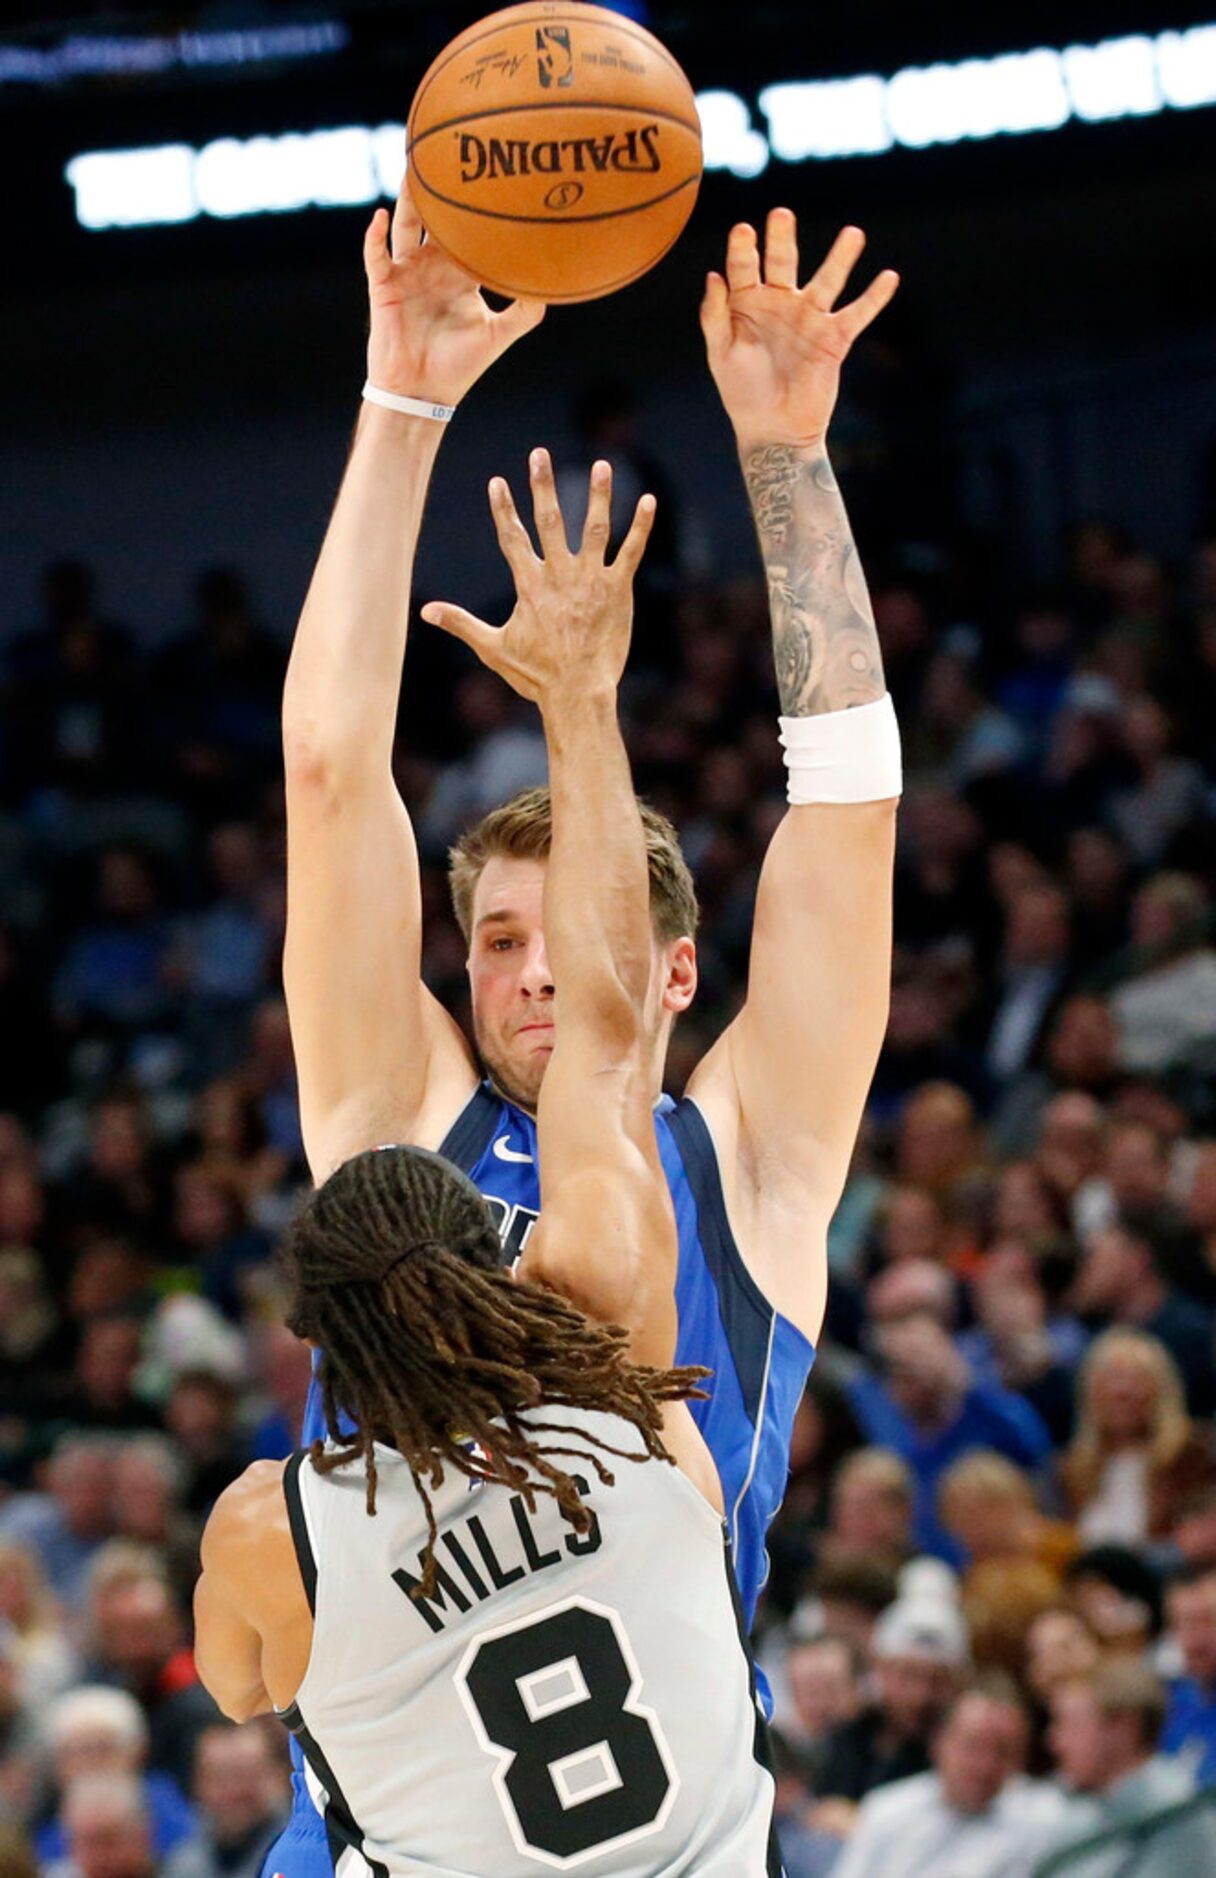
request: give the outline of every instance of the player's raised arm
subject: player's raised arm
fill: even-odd
[[[594,465],[583,542],[576,553],[568,547],[548,453],[536,451],[530,466],[540,554],[537,558],[504,481],[491,483],[491,501],[501,546],[515,580],[518,602],[505,628],[495,629],[450,606],[426,607],[424,615],[461,637],[520,693],[539,704],[548,746],[553,829],[544,893],[545,942],[557,992],[554,1051],[542,1084],[538,1115],[542,1215],[521,1263],[521,1274],[552,1285],[593,1316],[628,1327],[634,1359],[666,1367],[675,1351],[676,1228],[655,1142],[643,1017],[653,951],[644,837],[617,717],[617,688],[630,641],[633,577],[650,530],[654,499],[643,497],[628,535],[611,565],[606,564],[612,475],[606,462]]]
[[[763,266],[754,230],[738,225],[730,235],[725,276],[710,275],[702,313],[709,363],[735,432],[766,571],[791,807],[770,843],[758,891],[746,1006],[689,1085],[737,1174],[739,1212],[762,1228],[749,1234],[749,1261],[773,1303],[812,1337],[818,1334],[826,1288],[823,1234],[840,1195],[886,1025],[889,991],[895,810],[900,787],[898,744],[868,592],[825,443],[843,362],[852,344],[891,299],[898,282],[891,270],[880,273],[857,299],[836,307],[865,242],[860,230],[846,227],[809,283],[799,289],[796,226],[792,212],[777,208],[768,218]]]
[[[288,814],[288,917],[285,980],[298,1069],[305,1147],[318,1180],[349,1155],[386,1138],[417,1139],[433,1110],[439,1137],[476,1082],[471,1059],[456,1027],[420,983],[421,899],[414,836],[392,776],[391,757],[406,636],[412,568],[427,488],[445,425],[435,419],[368,402],[363,406],[340,493],[297,629],[284,695],[283,732]],[[386,210],[376,211],[363,250],[370,302],[369,383],[392,396],[455,406],[488,365],[542,316],[539,304],[518,303],[493,313],[471,279],[423,236],[406,189],[390,226]]]

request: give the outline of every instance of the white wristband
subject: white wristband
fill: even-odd
[[[449,422],[455,413],[457,406],[416,399],[386,391],[374,385],[369,378],[364,385],[361,393],[363,400],[406,415],[421,417],[443,423]]]
[[[902,767],[899,731],[890,694],[885,694],[880,700],[856,708],[806,717],[779,717],[780,737],[788,774],[788,801],[793,805],[820,803],[848,804],[889,799],[902,794]]]

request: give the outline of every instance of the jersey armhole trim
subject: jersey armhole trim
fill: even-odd
[[[489,1146],[501,1118],[502,1103],[485,1082],[480,1082],[440,1144],[438,1152],[469,1176]]]
[[[705,1246],[719,1272],[730,1277],[734,1289],[762,1319],[780,1321],[796,1339],[814,1355],[816,1345],[769,1301],[747,1266],[735,1240],[726,1208],[717,1153],[707,1122],[694,1097],[686,1096],[663,1117],[676,1141],[701,1221]]]
[[[303,1585],[311,1613],[316,1617],[317,1573],[316,1559],[299,1479],[300,1469],[307,1459],[307,1450],[298,1450],[290,1456],[284,1471],[283,1484],[291,1534]]]

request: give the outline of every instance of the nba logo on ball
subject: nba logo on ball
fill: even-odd
[[[694,206],[702,169],[700,129],[691,85],[669,53],[643,27],[604,8],[555,0],[534,0],[482,19],[449,44],[428,69],[413,100],[407,132],[409,188],[429,234],[482,283],[496,291],[557,302],[593,299],[628,284],[652,267],[677,240]]]

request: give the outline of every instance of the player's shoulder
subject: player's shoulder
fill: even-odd
[[[272,1543],[278,1526],[289,1524],[284,1490],[284,1475],[289,1462],[278,1459],[253,1461],[218,1497],[204,1531],[202,1548],[204,1566],[222,1559],[237,1563],[259,1553]]]

